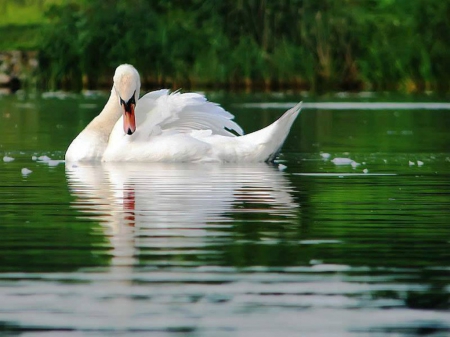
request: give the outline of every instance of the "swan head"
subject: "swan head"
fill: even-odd
[[[118,98],[119,103],[123,113],[123,128],[125,133],[129,135],[133,134],[136,130],[135,111],[136,102],[138,101],[140,88],[140,79],[139,74],[133,66],[128,64],[121,64],[116,70],[113,78],[114,82],[113,87]]]

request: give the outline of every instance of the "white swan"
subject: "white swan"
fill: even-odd
[[[201,94],[172,92],[166,90],[152,91],[138,100],[140,88],[140,78],[136,69],[131,65],[123,64],[116,69],[110,97],[103,110],[71,143],[65,155],[66,162],[91,161],[135,161],[158,162],[255,162],[272,161],[277,155],[289,132],[291,126],[301,109],[301,102],[289,110],[274,123],[258,131],[243,136],[242,128],[231,119],[235,117],[216,104],[208,101]]]

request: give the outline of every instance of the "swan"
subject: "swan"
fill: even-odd
[[[254,162],[274,161],[279,152],[293,123],[301,110],[301,102],[283,114],[277,121],[262,129],[246,135],[238,124],[232,120],[234,116],[215,103],[209,102],[202,94],[190,93],[170,92],[166,89],[150,92],[139,99],[140,85],[140,77],[138,72],[132,65],[122,64],[116,68],[110,96],[104,108],[71,143],[67,150],[65,157],[66,162],[94,162],[98,161],[109,162]]]

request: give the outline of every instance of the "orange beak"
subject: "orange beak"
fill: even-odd
[[[127,104],[123,104],[124,108],[123,119],[123,127],[125,134],[130,135],[131,135],[135,132],[136,128],[135,113],[135,104],[131,103]]]

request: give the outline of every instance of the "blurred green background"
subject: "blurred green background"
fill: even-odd
[[[110,84],[111,75],[117,65],[126,62],[135,65],[140,72],[145,87],[162,86],[192,88],[248,88],[273,90],[291,88],[316,91],[333,90],[382,90],[414,92],[432,91],[448,92],[450,67],[450,0],[283,0],[279,1],[257,0],[218,1],[214,0],[20,0],[0,0],[0,50],[37,50],[39,57],[39,84],[40,88],[79,90],[83,88],[91,89]]]

